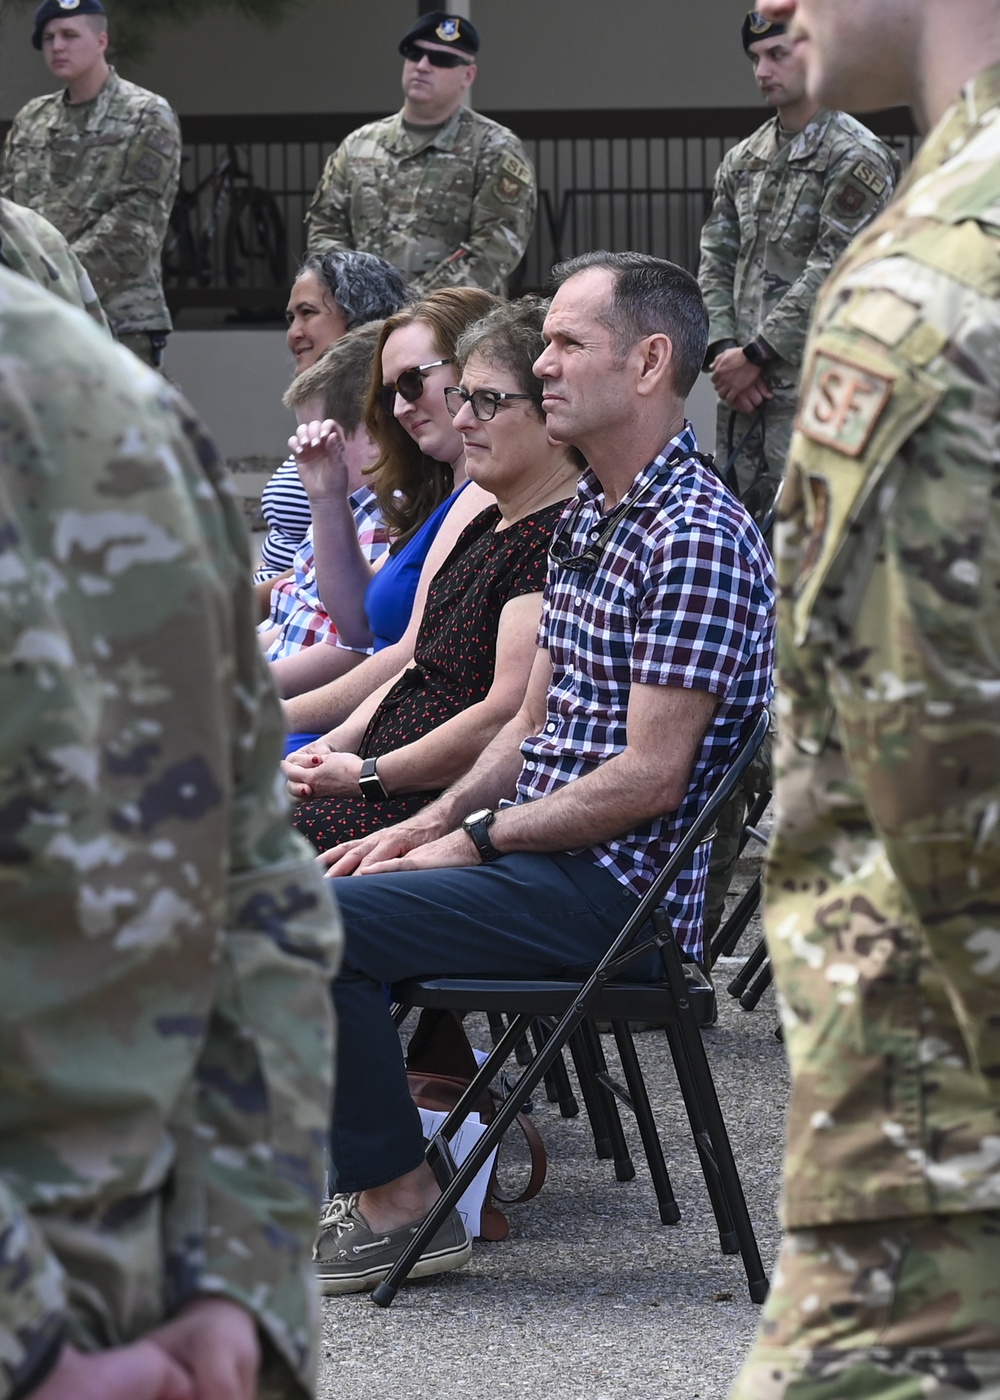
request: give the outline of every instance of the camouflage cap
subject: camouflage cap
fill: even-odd
[[[45,0],[35,13],[32,45],[39,51],[42,46],[42,36],[46,25],[52,20],[62,18],[74,18],[81,15],[106,15],[102,0]]]
[[[744,51],[748,52],[752,44],[787,33],[787,25],[777,22],[773,23],[765,18],[760,12],[753,10],[746,15],[742,27],[742,39]]]
[[[474,25],[463,16],[452,15],[442,11],[433,11],[420,17],[405,34],[399,44],[399,52],[404,53],[405,47],[415,41],[420,40],[446,45],[469,55],[476,55],[480,46],[480,36]]]

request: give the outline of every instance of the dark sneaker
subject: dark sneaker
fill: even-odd
[[[390,1231],[373,1232],[357,1209],[357,1194],[334,1196],[324,1209],[313,1255],[315,1269],[322,1293],[329,1296],[373,1289],[384,1279],[420,1225],[417,1221]],[[452,1210],[407,1276],[411,1279],[426,1277],[461,1267],[471,1258],[472,1242],[457,1211]]]

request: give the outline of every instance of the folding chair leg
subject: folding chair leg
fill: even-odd
[[[570,1049],[595,1136],[595,1147],[598,1143],[598,1120],[607,1150],[602,1151],[598,1145],[597,1156],[614,1159],[616,1178],[622,1182],[635,1179],[635,1168],[630,1156],[614,1094],[601,1080],[602,1073],[607,1079],[607,1066],[598,1035],[592,1021],[586,1020],[569,1039]]]
[[[719,1175],[718,1166],[704,1115],[698,1085],[677,1026],[666,1026],[666,1032],[681,1092],[717,1226],[721,1252],[734,1255],[739,1249],[739,1243],[725,1190]]]
[[[573,1118],[579,1115],[579,1105],[573,1092],[564,1060],[561,1054],[554,1060],[544,1077],[546,1096],[549,1102],[558,1104],[561,1116],[565,1118]],[[532,1023],[531,1033],[536,1045],[536,1051],[541,1051],[548,1036],[548,1029],[543,1021],[537,1019]],[[521,1063],[530,1063],[530,1058]]]
[[[769,959],[763,965],[755,979],[739,999],[739,1004],[743,1010],[751,1011],[755,1008],[764,992],[773,980],[773,968]]]
[[[768,956],[766,941],[762,937],[746,961],[727,986],[727,991],[730,996],[738,999],[745,992],[750,983],[767,960]]]
[[[755,1302],[763,1302],[768,1293],[768,1282],[761,1260],[740,1179],[700,1033],[692,1015],[676,944],[672,944],[665,952],[664,963],[679,1014],[677,1026],[671,1029],[681,1043],[679,1055],[675,1057],[679,1079],[688,1080],[693,1092],[688,1109],[693,1129],[695,1124],[694,1112],[705,1126],[704,1141],[697,1144],[704,1167],[707,1161],[706,1185],[716,1175],[723,1192],[726,1208],[743,1262],[751,1298]],[[688,1096],[682,1083],[682,1092],[688,1105]]]
[[[668,1225],[676,1224],[680,1219],[681,1212],[674,1196],[659,1137],[630,1028],[626,1021],[613,1021],[612,1026],[623,1071],[630,1095],[632,1108],[640,1134],[657,1200],[661,1222]]]
[[[741,897],[735,908],[724,921],[711,943],[709,954],[709,965],[713,968],[720,957],[731,955],[750,922],[760,902],[762,886],[761,876],[757,876]]]

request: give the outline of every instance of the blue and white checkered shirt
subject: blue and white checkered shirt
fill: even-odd
[[[538,644],[548,650],[553,672],[543,732],[524,740],[516,802],[532,801],[586,773],[626,749],[628,704],[632,683],[701,689],[718,697],[719,703],[694,764],[690,786],[679,808],[616,838],[577,852],[602,866],[641,897],[735,754],[744,721],[768,703],[772,692],[774,586],[771,556],[753,521],[712,470],[690,456],[698,447],[690,423],[638,476],[621,503],[624,510],[591,573],[550,560]],[[702,909],[709,848],[702,845],[665,900],[679,943],[693,957],[702,958]],[[601,532],[603,487],[588,470],[553,535],[553,552],[560,558],[581,554]]]
[[[268,661],[278,660],[333,637],[335,630],[319,596],[313,544],[313,528],[311,524],[295,556],[293,577],[279,582],[272,588],[270,617],[257,629],[262,633],[280,629],[269,645],[266,655]],[[363,486],[347,500],[353,514],[361,550],[371,565],[388,550],[389,540],[382,526],[377,499],[369,487]]]

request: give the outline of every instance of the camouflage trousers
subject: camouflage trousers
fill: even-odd
[[[739,856],[744,826],[749,805],[755,796],[772,787],[772,754],[774,722],[772,717],[772,727],[766,735],[757,757],[748,770],[742,786],[735,791],[717,817],[706,882],[703,917],[703,934],[705,945],[705,962],[709,959],[711,940],[721,925],[725,909],[725,903]]]
[[[765,405],[762,417],[734,413],[725,404],[719,403],[717,423],[716,461],[720,470],[727,464],[737,448],[743,444],[732,463],[738,494],[752,516],[759,523],[767,514],[784,472],[797,406],[795,398],[772,400]]]
[[[1000,1211],[827,1226],[789,1232],[781,1251],[755,1345],[730,1394],[730,1400],[961,1400],[1000,1400]]]

